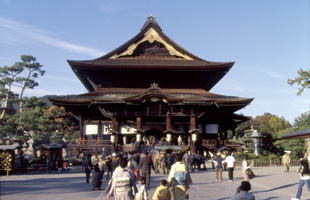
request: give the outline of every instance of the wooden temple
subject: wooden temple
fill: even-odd
[[[252,103],[253,98],[243,98],[216,94],[209,92],[228,72],[233,66],[235,62],[212,62],[201,59],[181,47],[164,34],[153,16],[149,16],[138,34],[121,46],[107,54],[94,60],[77,61],[68,60],[69,65],[88,91],[88,93],[77,95],[58,96],[49,99],[56,105],[63,106],[79,120],[80,135],[78,143],[75,147],[79,152],[88,151],[99,153],[110,147],[114,151],[125,150],[129,143],[135,139],[138,143],[143,142],[142,138],[153,136],[157,141],[165,137],[170,145],[182,145],[185,149],[189,149],[193,152],[207,150],[214,150],[221,146],[227,145],[227,130],[234,131],[238,123],[246,121],[246,117],[234,113]]]

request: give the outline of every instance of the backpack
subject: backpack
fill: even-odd
[[[174,186],[181,185],[185,186],[186,184],[186,176],[187,176],[186,172],[178,171],[177,170],[174,174],[174,182],[173,180]]]

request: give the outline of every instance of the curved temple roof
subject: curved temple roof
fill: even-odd
[[[127,42],[121,46],[107,54],[99,58],[92,60],[79,61],[67,60],[74,72],[88,90],[91,91],[106,87],[113,87],[115,88],[124,87],[119,80],[126,82],[126,86],[130,88],[147,88],[143,83],[150,85],[149,81],[158,83],[163,87],[167,88],[170,83],[184,77],[190,77],[173,86],[180,88],[202,88],[206,90],[210,90],[231,68],[235,62],[214,62],[206,61],[194,55],[181,47],[164,34],[152,15],[144,25],[139,33]],[[140,82],[133,82],[132,79],[141,79],[146,78]],[[208,81],[201,81],[203,79]]]
[[[280,138],[282,139],[288,139],[303,138],[310,138],[310,129],[306,129],[301,131],[300,131],[285,135]]]

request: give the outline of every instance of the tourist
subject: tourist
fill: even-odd
[[[166,187],[167,183],[167,181],[163,179],[160,182],[160,186],[156,188],[155,192],[152,198],[154,200],[171,200],[171,194],[168,187]]]
[[[129,166],[128,166],[131,172],[134,176],[135,180],[138,180],[139,175],[137,169],[135,168],[133,163],[132,162],[127,164],[129,164]]]
[[[307,161],[310,161],[310,155],[309,157],[308,152],[305,152],[304,157]]]
[[[233,180],[233,174],[235,166],[235,159],[233,155],[233,152],[232,154],[226,157],[225,161],[227,164],[228,172],[229,182],[232,182]]]
[[[149,157],[147,152],[145,152],[144,155],[144,157],[140,159],[140,162],[138,168],[138,173],[141,168],[141,172],[142,176],[144,179],[145,180],[147,189],[149,190],[150,183],[151,167],[154,171],[154,165],[152,160],[151,157]]]
[[[108,157],[106,161],[107,172],[106,179],[107,180],[109,180],[109,174],[112,178],[112,162],[111,157]]]
[[[169,187],[172,187],[173,196],[175,200],[185,200],[187,195],[186,192],[189,188],[189,186],[192,182],[191,176],[190,175],[185,164],[182,163],[182,156],[179,154],[177,154],[176,153],[175,158],[176,163],[172,165],[171,170],[170,172],[167,180]]]
[[[159,151],[154,158],[154,162],[153,160],[155,170],[155,174],[159,173],[160,158],[160,156]]]
[[[218,180],[222,181],[222,177],[223,165],[223,160],[225,160],[221,157],[221,153],[219,151],[216,155],[216,157],[214,159],[215,168],[216,172],[216,180]]]
[[[86,176],[86,183],[89,183],[90,173],[91,173],[91,169],[93,166],[91,162],[91,155],[86,155],[85,157],[84,155],[83,162],[83,166]]]
[[[171,167],[174,163],[174,157],[173,159],[172,153],[170,153],[167,158],[167,171],[168,175],[171,169]]]
[[[117,157],[117,155],[118,154],[114,153],[112,155],[112,175],[115,170],[119,165],[119,159],[121,158]]]
[[[167,173],[166,167],[167,165],[167,159],[166,154],[162,154],[164,155],[160,158],[160,161],[161,173],[162,175]]]
[[[189,170],[190,166],[190,155],[186,152],[188,151],[186,151],[183,156],[183,160],[188,170]]]
[[[91,181],[90,181],[92,185],[92,190],[96,190],[94,189],[100,190],[102,183],[102,177],[103,177],[102,173],[99,168],[99,166],[97,163],[94,167],[94,173],[93,173]]]
[[[291,200],[299,200],[302,194],[302,189],[305,184],[306,186],[308,191],[310,192],[310,172],[308,160],[302,157],[302,155],[298,157],[300,157],[300,169],[296,170],[296,171],[300,173],[300,180],[297,193],[296,196],[296,198],[291,198]]]
[[[201,170],[202,158],[202,157],[199,152],[200,151],[198,151],[195,157],[196,157],[196,163],[195,164],[199,172]]]
[[[133,179],[132,174],[128,171],[127,166],[128,163],[127,158],[121,158],[119,162],[119,168],[115,171],[109,184],[106,191],[108,194],[106,199],[110,199],[110,197],[114,197],[115,200],[133,200],[133,196],[136,195],[137,191],[136,185]]]
[[[224,151],[221,155],[221,157],[223,158],[223,162],[226,158],[227,151]],[[228,170],[227,169],[226,163],[224,162],[222,166],[224,171]]]
[[[255,200],[255,196],[249,192],[251,190],[251,186],[250,182],[246,181],[242,181],[240,186],[237,188],[236,192],[233,197],[232,200]]]
[[[102,159],[103,158],[100,158],[98,164],[99,169],[102,175],[104,175],[106,164]]]
[[[144,183],[144,179],[143,177],[139,177],[137,183],[138,181],[137,187],[138,191],[135,196],[135,200],[148,200],[148,193],[146,187]]]
[[[206,170],[207,172],[206,163],[206,156],[205,155],[201,155],[201,163],[203,166],[203,170]]]
[[[244,181],[249,181],[249,176],[246,171],[248,169],[253,166],[253,164],[249,165],[248,165],[247,161],[248,157],[248,155],[243,155],[242,157],[241,168],[241,172],[244,178]]]
[[[285,152],[285,153],[282,158],[282,163],[284,166],[284,172],[289,172],[290,162],[290,157],[288,153],[289,152]]]

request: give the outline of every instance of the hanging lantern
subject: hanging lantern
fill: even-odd
[[[168,133],[170,134],[167,134],[167,141],[170,142],[172,141],[172,134]]]
[[[192,137],[193,142],[197,142],[198,137],[196,133],[194,133],[193,132]]]
[[[115,143],[115,135],[111,135],[111,142],[114,143]]]
[[[141,142],[141,134],[138,133],[136,136],[136,138],[137,142]]]

